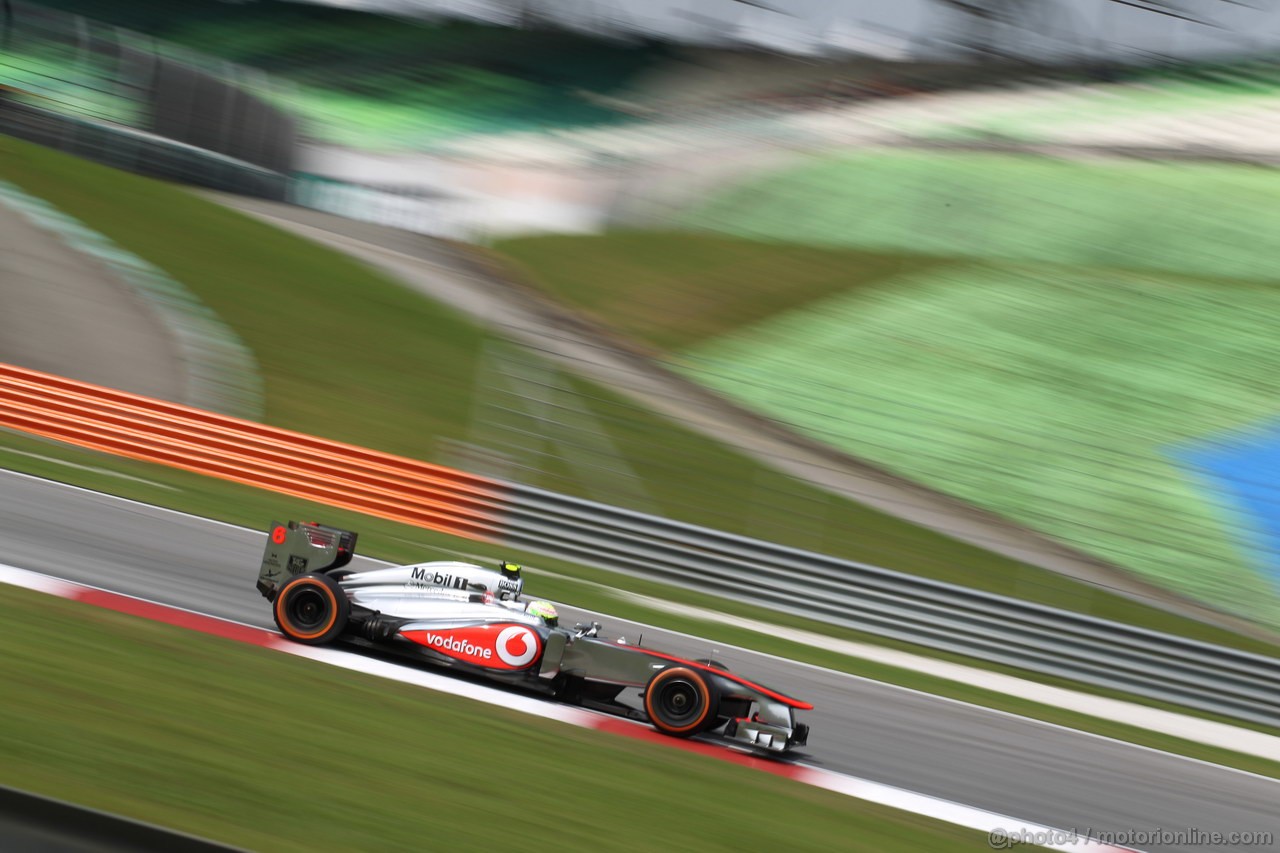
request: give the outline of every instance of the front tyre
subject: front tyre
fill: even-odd
[[[350,602],[336,580],[323,574],[309,573],[292,577],[282,585],[273,602],[273,615],[280,632],[290,640],[309,645],[318,645],[332,642],[345,630],[350,614]]]
[[[649,681],[644,694],[644,709],[651,723],[659,732],[676,737],[688,737],[706,728],[715,718],[719,703],[719,695],[715,687],[701,672],[685,667],[671,667],[656,674]]]

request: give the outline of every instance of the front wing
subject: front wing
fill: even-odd
[[[566,646],[558,667],[562,674],[594,683],[644,688],[653,676],[665,669],[678,666],[696,670],[716,686],[721,699],[718,716],[727,720],[722,734],[730,741],[777,754],[807,743],[809,727],[795,720],[795,711],[811,710],[813,706],[707,662],[690,660],[651,649],[592,638],[577,638]]]

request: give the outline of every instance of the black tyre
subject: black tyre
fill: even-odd
[[[273,615],[280,632],[289,639],[304,644],[319,645],[331,642],[345,631],[350,613],[350,603],[337,581],[325,575],[310,573],[291,577],[279,590],[273,604]]]
[[[719,703],[719,695],[714,685],[699,671],[685,667],[672,667],[655,674],[649,681],[644,694],[644,709],[651,723],[659,732],[676,737],[688,737],[704,730],[714,723]]]

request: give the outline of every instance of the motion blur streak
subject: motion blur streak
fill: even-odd
[[[567,706],[389,662],[332,649],[298,645],[284,640],[275,632],[110,591],[89,587],[0,563],[0,583],[26,588],[151,620],[299,656],[330,665],[411,684],[578,726],[690,751],[827,790],[999,836],[1065,838],[1074,834],[942,799],[824,769],[760,758],[694,740],[678,740],[659,734],[643,724]],[[1051,846],[1057,850],[1103,853],[1137,853],[1130,848],[1116,847],[1082,837]]]
[[[496,535],[496,518],[504,487],[494,481],[455,470],[47,374],[0,363],[0,426],[6,427],[118,455],[161,464],[477,540],[492,541]]]

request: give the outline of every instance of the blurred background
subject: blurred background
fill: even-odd
[[[453,259],[537,288],[616,334],[619,346],[841,456],[967,504],[1159,589],[1271,629],[1280,627],[1280,514],[1272,483],[1280,461],[1274,324],[1280,106],[1280,11],[1273,2],[984,0],[586,2],[148,2],[4,0],[0,13],[0,128],[15,136],[131,171],[439,237]],[[731,502],[710,506],[704,488],[742,467],[670,441],[637,408],[495,338],[477,345],[457,383],[460,415],[425,441],[357,429],[351,439],[634,508],[745,531],[772,522],[781,541],[838,552],[859,546],[830,491],[757,467]],[[887,532],[877,561],[918,572],[951,558]]]

